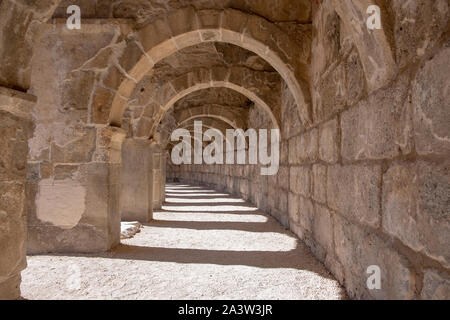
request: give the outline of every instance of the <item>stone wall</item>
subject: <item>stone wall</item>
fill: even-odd
[[[166,125],[163,115],[169,108],[174,120],[201,107],[199,115],[228,117],[225,108],[237,110],[226,125],[241,123],[249,128],[271,128],[274,118],[281,129],[280,167],[276,176],[260,176],[261,166],[239,165],[201,166],[168,166],[167,178],[214,185],[251,201],[298,235],[346,288],[352,298],[448,299],[450,283],[450,181],[449,38],[449,9],[447,0],[347,0],[280,0],[275,7],[272,1],[209,0],[141,1],[134,3],[117,0],[93,1],[63,1],[58,9],[59,0],[31,1],[0,1],[0,114],[1,146],[4,151],[0,158],[0,298],[17,298],[21,271],[25,266],[25,215],[28,222],[28,249],[30,253],[105,251],[119,242],[122,140],[142,130],[142,137],[154,139],[144,144],[161,143],[154,129]],[[146,212],[159,208],[163,199],[164,160],[158,153],[146,155],[158,166],[141,167],[147,178]],[[371,31],[365,28],[366,7],[374,2],[381,7],[383,29]],[[68,3],[82,6],[83,30],[68,30],[65,26]],[[382,290],[367,290],[367,266],[378,265],[382,273]],[[263,103],[275,116],[271,119],[262,110]],[[166,126],[166,136],[174,127]],[[53,13],[55,20],[45,23]]]

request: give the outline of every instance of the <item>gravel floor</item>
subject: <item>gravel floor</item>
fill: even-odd
[[[122,240],[122,244],[108,253],[92,255],[49,255],[28,257],[28,267],[22,274],[22,296],[26,299],[346,299],[345,293],[338,283],[312,255],[305,245],[273,219],[242,200],[210,189],[171,183],[167,188],[167,202],[162,211],[154,214],[155,221],[144,225],[141,231],[133,239]]]

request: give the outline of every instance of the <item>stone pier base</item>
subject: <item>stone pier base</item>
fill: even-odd
[[[0,207],[0,299],[16,299],[20,297],[21,272],[26,266],[26,223],[25,202],[25,186],[28,150],[28,139],[33,135],[33,127],[30,115],[30,111],[36,101],[34,96],[0,87]]]

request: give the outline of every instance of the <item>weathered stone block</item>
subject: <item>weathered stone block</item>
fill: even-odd
[[[312,198],[316,201],[322,203],[326,203],[327,199],[326,200],[327,180],[327,167],[322,165],[316,164],[317,165],[313,165],[312,174]]]
[[[88,106],[90,101],[91,96],[91,92],[94,90],[94,86],[96,75],[93,71],[83,71],[77,70],[72,72],[71,72],[67,79],[64,81],[62,89],[62,112],[69,110],[88,110]]]
[[[339,58],[340,40],[341,33],[340,26],[340,20],[330,0],[324,0],[321,5],[316,6],[315,17],[313,20],[313,26],[316,31],[316,35],[313,39],[312,48],[312,65],[313,77],[315,82],[319,79],[321,74],[332,64],[336,63]]]
[[[450,112],[449,103],[450,99],[449,80],[446,75],[450,73],[450,48],[446,48],[437,54],[420,69],[412,85],[412,105],[414,112],[414,131],[416,151],[420,155],[448,155],[450,151]]]
[[[26,173],[28,150],[28,144],[27,139],[29,135],[28,131],[32,132],[31,122],[25,119],[15,116],[8,112],[4,112],[0,110],[0,148],[2,151],[0,155],[0,181],[5,181],[21,179],[25,179]]]
[[[317,87],[317,92],[315,96],[314,113],[314,121],[320,121],[328,119],[332,116],[345,108],[354,104],[361,98],[365,88],[365,82],[363,69],[357,52],[352,52],[348,57],[339,64],[331,66],[321,77]]]
[[[377,165],[369,166],[360,165],[344,166],[337,165],[328,167],[327,180],[327,200],[329,207],[350,218],[363,224],[376,228],[380,225],[381,172],[381,167]]]
[[[290,171],[289,167],[285,166],[280,166],[279,169],[277,176],[276,174],[277,180],[277,184],[281,189],[285,190],[289,190],[290,181],[289,176],[290,178]]]
[[[360,27],[365,25],[366,21],[366,13],[367,9],[372,3],[370,0],[346,1],[333,0],[334,6],[342,21],[347,31],[351,34],[354,43],[358,51],[367,81],[369,91],[371,92],[380,88],[387,84],[395,75],[396,70],[396,66],[388,33],[386,26],[378,30],[371,30],[365,27]]]
[[[143,50],[139,47],[138,43],[132,39],[127,39],[126,45],[118,62],[122,69],[130,76],[137,79],[135,80],[141,80],[137,76],[136,70],[133,71],[136,73],[131,73],[136,66],[141,58],[145,59],[147,67],[143,69],[150,69],[153,65],[145,56]]]
[[[102,82],[105,87],[113,90],[117,90],[121,84],[126,78],[126,75],[120,70],[115,66],[111,66],[113,67],[110,67],[108,72],[104,77]]]
[[[222,39],[227,42],[239,45],[242,42],[241,37],[245,27],[247,23],[248,18],[247,14],[237,10],[231,9],[225,9],[223,14],[222,21]]]
[[[449,203],[450,185],[450,166],[444,165],[439,167],[423,162],[411,164],[402,164],[392,166],[384,176],[383,197],[383,230],[396,237],[406,245],[416,251],[421,252],[445,265],[450,267],[450,207]]]
[[[148,52],[156,46],[170,39],[172,35],[171,36],[171,31],[167,22],[163,20],[158,20],[150,24],[149,24],[144,27],[137,32],[137,36],[138,40],[146,52]]]
[[[342,156],[344,160],[349,161],[372,159],[379,159],[392,158],[402,154],[408,154],[411,150],[411,135],[412,128],[411,111],[406,101],[408,93],[409,81],[408,72],[399,77],[395,84],[384,90],[378,91],[366,100],[360,102],[357,107],[344,112],[341,119],[342,137]]]
[[[421,298],[428,300],[450,300],[450,279],[448,275],[445,277],[437,271],[432,269],[427,269],[424,274],[424,282],[422,290]]]
[[[106,124],[108,123],[110,107],[112,103],[113,99],[115,93],[112,91],[102,87],[97,86],[93,97],[91,111],[91,122],[97,124]]]
[[[283,85],[281,95],[281,123],[284,123],[281,127],[282,133],[282,137],[288,139],[294,136],[298,135],[304,130],[304,126],[300,118],[297,105],[295,100],[290,90],[287,86]],[[285,156],[289,155],[286,152]],[[283,153],[280,154],[283,156]]]
[[[126,221],[139,221],[145,223],[152,219],[153,209],[153,158],[150,152],[150,141],[146,140],[138,140],[126,139],[122,148],[122,169],[121,182],[122,186],[121,195],[121,205],[122,219]]]
[[[26,225],[24,208],[25,204],[25,187],[23,182],[0,182],[0,251],[1,255],[0,264],[0,299],[15,299],[19,297],[20,293],[19,287],[20,283],[20,273],[26,266],[25,248],[26,234]]]
[[[20,291],[21,277],[20,273],[18,273],[8,278],[0,277],[0,300],[14,300],[19,299],[20,295]]]
[[[345,278],[345,284],[347,291],[352,298],[367,299],[410,299],[414,298],[415,283],[415,275],[407,261],[378,237],[335,214],[333,217],[335,245],[336,255],[344,268]],[[381,273],[381,290],[369,290],[367,287],[367,280],[370,275],[366,273],[369,266],[379,266]]]
[[[291,223],[299,224],[300,220],[299,219],[299,196],[293,193],[289,193],[288,198],[288,207],[289,219]]]
[[[314,208],[313,204],[311,200],[301,196],[300,195],[298,204],[299,224],[303,229],[304,230],[311,234],[312,234],[314,226]]]
[[[400,67],[404,67],[410,63],[422,58],[432,50],[441,37],[448,29],[448,23],[450,16],[448,1],[444,0],[416,0],[407,5],[401,0],[394,0],[389,3],[394,17],[393,26],[396,59]]]
[[[318,151],[319,147],[318,138],[318,129],[314,129],[301,135],[290,139],[289,142],[289,164],[302,164],[306,163],[315,162],[318,158]]]
[[[167,19],[171,32],[174,37],[185,33],[190,31],[199,30],[199,25],[197,15],[195,9],[192,7],[186,7],[173,12],[168,15]]]
[[[313,234],[314,238],[324,250],[326,254],[334,254],[333,235],[333,223],[331,214],[329,210],[325,207],[316,204],[314,206],[315,210],[313,230]]]
[[[52,142],[51,148],[52,162],[57,163],[85,163],[90,161],[95,150],[96,146],[96,128],[85,128],[77,133],[77,137],[72,141],[62,146]]]
[[[290,167],[290,191],[298,195],[302,195],[306,197],[309,197],[311,193],[311,169],[308,167]]]
[[[336,118],[322,125],[319,129],[319,158],[324,161],[333,164],[337,162],[339,158],[339,145],[338,147],[339,139],[338,122]]]

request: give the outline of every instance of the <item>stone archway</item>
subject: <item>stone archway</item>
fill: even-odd
[[[0,4],[0,59],[3,63],[0,67],[0,144],[6,151],[0,157],[0,229],[8,231],[0,233],[0,298],[18,297],[19,271],[24,267],[24,223],[20,211],[41,180],[57,180],[55,189],[62,186],[61,181],[76,176],[86,189],[91,207],[78,226],[72,229],[59,229],[50,223],[39,230],[41,238],[61,251],[85,251],[76,246],[92,245],[92,238],[100,240],[88,250],[100,251],[114,244],[117,231],[117,203],[106,197],[95,198],[99,194],[116,196],[119,188],[116,182],[121,159],[120,147],[125,134],[120,128],[123,114],[143,76],[150,77],[164,57],[194,45],[215,42],[227,43],[255,52],[277,70],[287,85],[282,88],[282,105],[272,104],[247,86],[235,82],[231,89],[246,88],[266,103],[270,111],[286,131],[283,143],[283,165],[278,176],[263,179],[246,167],[182,168],[175,173],[188,181],[216,183],[251,200],[287,226],[302,239],[345,287],[351,297],[374,298],[429,299],[447,296],[449,281],[448,220],[445,197],[448,186],[448,144],[446,72],[448,57],[448,6],[446,2],[409,1],[407,6],[397,2],[378,2],[386,15],[382,30],[368,31],[365,26],[366,8],[373,3],[368,0],[339,0],[306,1],[313,9],[299,26],[290,26],[292,13],[279,19],[254,8],[273,5],[270,1],[250,0],[231,9],[198,10],[190,8],[163,10],[150,18],[151,24],[128,25],[113,35],[114,40],[98,51],[81,72],[69,55],[57,55],[76,76],[65,84],[74,95],[56,94],[53,98],[66,101],[41,112],[67,112],[64,121],[49,119],[43,125],[57,125],[68,132],[66,141],[60,143],[46,142],[49,136],[61,134],[56,130],[47,136],[37,132],[38,139],[45,140],[42,156],[26,164],[26,138],[33,130],[29,120],[29,111],[36,98],[26,93],[30,86],[29,72],[36,26],[50,17],[59,0],[27,1],[3,0]],[[166,110],[167,105],[156,102],[145,110],[147,119],[139,124],[144,150],[154,146],[148,138]],[[370,263],[379,265],[385,278],[381,291],[367,291],[365,271]],[[297,40],[309,38],[316,52],[328,50],[317,71],[314,58],[298,52],[311,49]],[[172,85],[157,89],[160,100],[175,98],[180,92]],[[107,108],[112,107],[99,122],[92,121],[92,111],[99,103],[96,98]],[[230,85],[212,75],[196,89]],[[221,119],[213,113],[202,112],[182,119],[181,126],[204,116]],[[332,13],[332,21],[322,21],[313,15],[322,10]],[[38,230],[35,208],[29,205],[31,228]],[[310,102],[310,94],[326,105],[316,118],[316,101]],[[97,86],[97,91],[84,90],[84,102],[77,105],[76,96],[81,90]],[[79,147],[88,140],[95,147],[86,151]],[[294,109],[299,111],[301,120],[289,118]],[[182,74],[188,67],[163,74]],[[51,57],[39,61],[44,66],[52,63]],[[72,197],[75,192],[67,192],[60,203]],[[145,163],[155,155],[147,153]],[[130,112],[140,113],[140,105]],[[314,41],[326,43],[321,48]],[[75,133],[74,126],[84,127]],[[156,144],[156,154],[162,154]]]
[[[275,25],[262,18],[233,9],[217,10],[203,10],[197,11],[190,6],[169,14],[165,20],[159,20],[136,31],[133,38],[129,40],[121,58],[105,79],[110,85],[110,89],[117,91],[113,100],[109,119],[109,123],[115,126],[120,126],[127,102],[134,89],[143,76],[151,71],[155,64],[181,49],[204,42],[224,42],[236,45],[253,52],[259,55],[274,67],[288,85],[296,102],[303,123],[307,126],[311,123],[311,112],[307,62],[302,60],[299,46]]]
[[[184,75],[166,83],[158,92],[156,96],[143,113],[139,121],[136,131],[136,136],[140,138],[147,138],[151,136],[154,131],[156,126],[161,120],[166,112],[173,107],[176,102],[191,93],[208,88],[225,87],[236,91],[247,97],[260,107],[267,113],[271,120],[274,128],[279,128],[280,118],[279,99],[271,92],[265,92],[260,90],[258,86],[269,80],[274,75],[263,72],[258,72],[236,67],[231,69],[221,68],[214,68],[210,70],[199,69]]]

